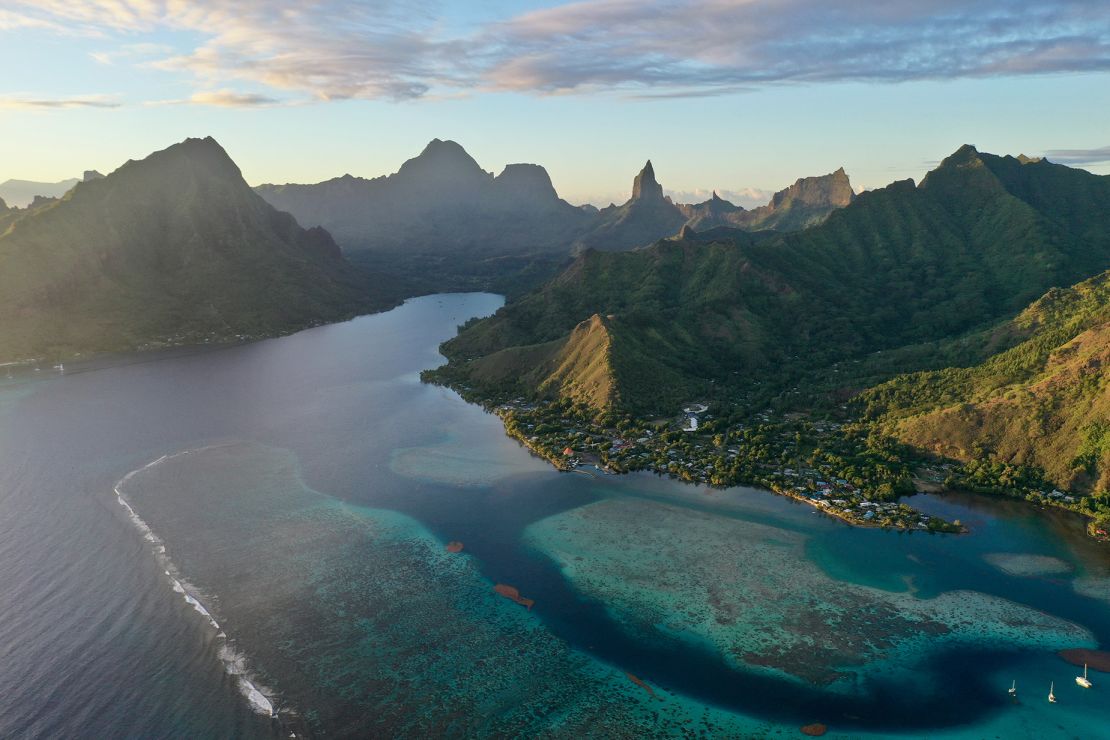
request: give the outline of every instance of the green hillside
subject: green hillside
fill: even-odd
[[[6,317],[0,325],[0,361],[66,357],[72,354],[276,334],[315,324],[343,319],[394,303],[393,292],[350,267],[329,235],[324,229],[302,229],[290,215],[273,209],[247,186],[235,164],[213,139],[190,139],[141,160],[129,162],[107,177],[77,184],[62,200],[16,218],[0,236],[0,309]]]
[[[1017,340],[1016,345],[975,366],[932,371],[900,376],[865,392],[859,398],[868,415],[901,440],[947,457],[968,461],[987,459],[1018,468],[1026,467],[1041,470],[1051,483],[1065,489],[1110,491],[1110,390],[1104,369],[1110,361],[1110,273],[1105,273],[1068,289],[1053,289],[1015,318],[1001,325],[996,334]]]
[[[616,397],[625,408],[639,413],[674,413],[676,400],[711,393],[728,400],[765,396],[770,389],[786,390],[799,379],[851,359],[879,368],[875,352],[893,353],[897,360],[884,366],[885,377],[908,370],[942,367],[948,357],[905,349],[978,333],[1015,314],[1054,285],[1071,285],[1110,266],[1110,179],[1046,162],[982,154],[965,145],[916,186],[909,180],[864,194],[806,231],[770,236],[720,229],[657,243],[648,249],[624,253],[584,252],[570,268],[542,288],[507,305],[493,317],[470,326],[443,348],[452,363],[439,376],[488,392],[556,393],[551,387],[535,385],[530,355],[517,351],[515,372],[489,376],[479,357],[566,338],[575,326],[595,314],[612,318],[611,354],[649,363],[653,373],[615,375]],[[1000,345],[978,342],[963,359],[980,360]]]

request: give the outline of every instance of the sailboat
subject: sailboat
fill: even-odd
[[[1016,698],[1017,693],[1016,690],[1016,680],[1014,680],[1012,685],[1010,689],[1008,691],[1009,695]]]
[[[1086,663],[1084,665],[1084,672],[1083,676],[1077,676],[1075,680],[1078,685],[1084,688],[1092,688],[1093,686],[1092,682],[1088,678],[1088,667]]]
[[[1056,703],[1056,698],[1054,694],[1054,681],[1050,685],[1050,691],[1048,695],[1048,701],[1051,703]]]

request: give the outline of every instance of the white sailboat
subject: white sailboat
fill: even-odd
[[[1077,676],[1075,680],[1078,685],[1084,688],[1092,688],[1093,686],[1092,682],[1088,678],[1088,667],[1086,663],[1084,665],[1084,672],[1083,676]]]
[[[1011,697],[1016,697],[1017,694],[1016,689],[1016,680],[1014,680],[1012,685],[1008,692]]]
[[[1048,701],[1051,703],[1056,703],[1056,698],[1054,694],[1054,681],[1050,685],[1050,691],[1048,695]]]

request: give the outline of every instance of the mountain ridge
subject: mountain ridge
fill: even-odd
[[[433,139],[418,155],[402,164],[397,172],[369,179],[348,175],[313,184],[259,185],[255,190],[277,208],[291,212],[302,224],[325,226],[356,262],[382,270],[395,270],[420,282],[425,290],[464,289],[497,289],[516,295],[555,273],[574,253],[591,248],[611,250],[634,249],[678,233],[697,213],[697,206],[678,205],[665,195],[650,159],[633,180],[632,197],[623,204],[600,209],[571,205],[559,196],[546,169],[536,164],[508,163],[498,175],[485,171],[456,141]],[[717,198],[723,211],[748,214],[741,218],[700,218],[699,229],[723,225],[748,229],[761,228],[794,229],[816,224],[842,203],[820,202],[808,192],[746,212]],[[812,180],[824,182],[825,178],[802,178],[783,193]]]
[[[323,229],[302,229],[291,215],[273,209],[250,189],[237,166],[214,139],[189,139],[138,160],[130,160],[106,177],[78,183],[61,199],[16,219],[0,238],[0,304],[9,318],[0,329],[0,354],[9,359],[64,356],[79,352],[114,351],[161,344],[269,335],[345,318],[394,303],[395,297],[346,263],[332,237]]]
[[[1044,162],[1027,164],[961,147],[917,185],[907,180],[853,197],[851,204],[833,211],[821,224],[802,231],[762,236],[727,229],[707,239],[693,233],[632,252],[610,253],[586,250],[571,266],[540,289],[508,304],[492,317],[469,327],[443,347],[454,364],[443,373],[477,384],[466,372],[467,358],[562,337],[589,314],[612,315],[627,328],[623,342],[634,336],[654,345],[653,360],[679,379],[676,391],[696,398],[716,382],[718,388],[743,386],[732,375],[769,379],[770,369],[789,378],[794,371],[970,332],[1016,312],[1054,285],[1066,285],[1110,267],[1110,214],[1098,207],[1062,220],[1053,209],[1056,202],[1078,193],[1085,202],[1110,202],[1110,179]],[[645,385],[619,389],[619,398],[639,413],[667,413],[671,395]]]

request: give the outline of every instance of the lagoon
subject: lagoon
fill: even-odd
[[[421,736],[796,736],[801,725],[825,723],[831,737],[1110,737],[1110,676],[1093,672],[1091,692],[1074,686],[1075,669],[1054,654],[1062,648],[1110,648],[1110,553],[1085,537],[1074,519],[1014,502],[953,494],[915,498],[915,507],[969,524],[970,535],[950,536],[854,528],[769,492],[743,488],[716,490],[645,476],[560,475],[504,434],[499,420],[444,389],[419,383],[419,371],[443,362],[436,349],[465,319],[497,310],[500,296],[467,294],[416,298],[389,312],[248,345],[161,356],[144,355],[12,378],[0,390],[0,736],[274,737],[298,734]],[[536,603],[530,610],[494,592],[495,584],[510,584]],[[1059,704],[1043,700],[1055,680]],[[1019,703],[1005,692],[1017,680]]]

